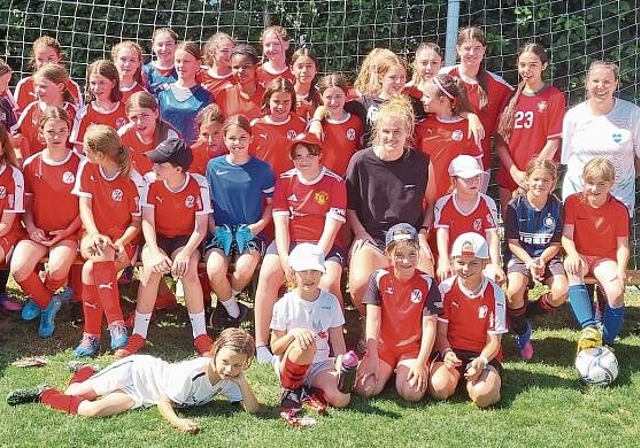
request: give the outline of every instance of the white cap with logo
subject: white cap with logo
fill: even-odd
[[[490,258],[486,239],[480,235],[474,232],[466,232],[457,237],[453,244],[451,252],[451,257],[456,257],[469,256],[484,259]]]

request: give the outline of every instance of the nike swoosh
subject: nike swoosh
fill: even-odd
[[[216,175],[223,175],[228,173],[230,171],[226,170],[224,171],[216,170]]]

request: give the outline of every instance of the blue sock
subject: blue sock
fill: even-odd
[[[588,326],[595,326],[596,322],[592,302],[588,293],[587,287],[583,284],[573,285],[569,286],[568,296],[572,311],[581,328],[584,328]]]
[[[603,340],[605,344],[609,345],[613,344],[622,327],[626,308],[624,306],[617,308],[611,308],[609,304],[606,304],[603,315]]]

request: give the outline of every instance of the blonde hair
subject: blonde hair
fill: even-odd
[[[249,333],[242,329],[238,328],[227,328],[221,333],[216,341],[211,355],[214,360],[219,352],[222,348],[227,348],[236,352],[247,356],[247,365],[249,364],[255,353],[255,343],[253,338]]]
[[[236,46],[235,40],[229,34],[222,32],[217,32],[210,37],[205,44],[203,48],[203,63],[211,67],[213,66],[215,61],[213,55],[213,51],[218,48],[219,44],[224,40],[228,40],[232,43],[232,47]]]
[[[131,160],[130,149],[122,144],[121,140],[116,130],[107,125],[98,124],[90,125],[84,135],[83,144],[85,151],[90,151],[103,154],[118,164],[119,169],[123,176],[128,177],[131,170]]]
[[[380,106],[378,117],[376,121],[373,125],[373,135],[372,142],[373,146],[377,146],[381,144],[380,134],[380,127],[382,122],[389,119],[394,118],[401,120],[404,125],[408,135],[405,147],[410,141],[414,132],[415,122],[415,114],[411,103],[408,98],[402,95],[396,95]]]
[[[370,51],[364,59],[361,66],[356,79],[354,83],[354,87],[359,94],[371,94],[372,90],[378,82],[378,77],[376,76],[378,63],[382,58],[389,57],[393,57],[396,55],[391,51],[384,48],[375,48]]]
[[[582,176],[585,183],[596,178],[600,178],[604,181],[614,183],[615,181],[615,167],[609,160],[603,157],[598,157],[591,160],[584,166]]]
[[[367,85],[364,91],[359,93],[376,96],[381,93],[382,85],[381,80],[392,67],[400,66],[404,68],[406,73],[409,69],[405,60],[391,52],[387,53],[385,52],[377,56],[375,62],[375,67],[373,64],[369,70],[369,77]]]
[[[536,157],[529,162],[526,167],[525,172],[525,177],[528,182],[530,177],[535,171],[542,170],[546,171],[553,179],[553,184],[551,190],[554,188],[558,177],[557,166],[553,161]],[[526,193],[527,189],[519,186],[514,195],[514,197],[520,194]]]
[[[138,54],[139,64],[133,76],[134,81],[142,85],[143,84],[142,73],[143,55],[143,51],[140,45],[133,41],[129,40],[125,40],[118,43],[112,47],[111,56],[112,60],[115,64],[119,50],[125,48],[129,48],[133,50]]]

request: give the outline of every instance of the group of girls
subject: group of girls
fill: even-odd
[[[196,351],[202,354],[210,351],[198,265],[204,255],[208,285],[219,301],[210,324],[220,328],[238,325],[248,311],[237,299],[262,261],[255,300],[255,331],[258,362],[271,361],[269,323],[282,287],[295,281],[290,252],[298,243],[317,243],[327,261],[320,284],[344,305],[340,284],[343,269],[349,264],[349,290],[354,307],[363,315],[373,274],[394,267],[385,251],[387,234],[395,224],[408,223],[416,230],[417,267],[442,282],[461,274],[450,257],[455,242],[462,233],[475,232],[487,240],[487,258],[482,262],[484,275],[497,282],[507,281],[509,317],[521,357],[532,357],[530,316],[558,309],[568,294],[583,331],[579,347],[597,344],[599,332],[582,283],[590,271],[602,282],[608,303],[601,314],[606,344],[614,342],[623,318],[624,271],[629,254],[622,225],[613,230],[594,219],[592,229],[614,237],[595,251],[585,249],[576,215],[617,202],[608,192],[622,190],[626,206],[633,183],[627,172],[603,163],[588,165],[594,154],[585,142],[586,122],[616,112],[609,139],[601,143],[619,159],[640,155],[640,131],[623,120],[638,109],[614,97],[618,71],[610,64],[594,63],[587,76],[588,100],[563,123],[565,96],[542,79],[549,62],[541,45],[527,44],[518,55],[519,86],[515,92],[501,77],[485,69],[486,36],[476,27],[464,28],[458,36],[459,65],[443,68],[439,47],[424,43],[416,52],[413,78],[407,83],[408,64],[389,50],[375,49],[365,59],[352,89],[341,75],[331,73],[316,80],[318,61],[307,48],[296,50],[288,63],[289,38],[284,28],[273,25],[262,32],[263,54],[221,32],[211,37],[202,51],[193,41],[180,42],[171,29],[156,29],[151,45],[155,58],[144,66],[141,46],[128,40],[112,47],[112,60],[96,60],[87,69],[87,104],[64,68],[60,44],[46,36],[33,43],[34,75],[19,82],[14,98],[5,86],[3,124],[11,129],[2,137],[3,170],[8,173],[6,191],[16,191],[2,212],[3,251],[14,278],[30,298],[21,313],[26,320],[40,318],[40,336],[51,337],[60,300],[55,294],[66,282],[78,250],[85,261],[80,277],[86,328],[75,354],[86,357],[99,351],[102,315],[107,317],[111,348],[121,357],[136,353],[145,346],[151,314],[167,291],[161,277],[169,274],[182,278]],[[140,288],[130,337],[119,304],[117,271],[135,262],[142,240]],[[583,199],[564,212],[554,194],[561,137],[563,161],[578,160],[585,168],[581,178],[572,171],[565,196],[575,192]],[[497,204],[486,195],[493,140],[500,163],[497,176],[508,248],[500,257]],[[526,293],[532,280],[547,282],[551,290],[530,304]],[[561,243],[567,253],[564,268],[559,256]],[[43,276],[38,274],[45,255],[49,259]],[[12,72],[0,65],[0,81]],[[80,201],[59,200],[74,194]]]

